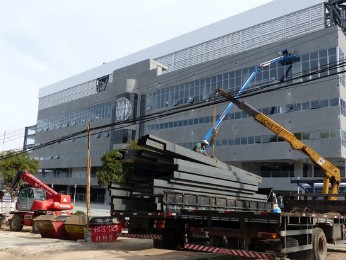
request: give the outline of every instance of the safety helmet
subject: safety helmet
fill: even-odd
[[[207,140],[203,140],[202,143],[208,145],[209,145],[209,142]]]

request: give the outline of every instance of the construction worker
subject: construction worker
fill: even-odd
[[[210,144],[209,143],[207,140],[203,140],[201,143],[197,143],[194,147],[193,150],[196,152],[204,155],[210,157],[206,151],[206,149],[205,151],[206,147]]]

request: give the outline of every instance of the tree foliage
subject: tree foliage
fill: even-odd
[[[105,154],[101,157],[102,165],[96,172],[96,176],[98,180],[99,185],[104,186],[102,187],[107,187],[109,183],[113,181],[120,182],[126,182],[126,172],[120,159],[121,159],[122,155],[119,151],[120,150],[112,150]]]
[[[121,161],[122,155],[119,150],[112,150],[105,154],[101,157],[102,165],[96,172],[96,176],[98,180],[99,185],[106,187],[112,182],[117,182],[126,183],[129,175],[131,171],[131,167],[127,164]],[[138,145],[136,140],[133,140],[127,143],[127,147],[126,150],[143,150],[144,148]]]
[[[2,153],[1,152],[1,156],[5,158],[0,160],[0,176],[5,179],[4,180],[4,185],[7,185],[6,186],[11,184],[13,179],[19,170],[25,170],[31,173],[32,174],[36,174],[39,169],[39,161],[34,158],[28,155],[28,153],[22,153],[18,155],[13,151],[7,151]]]

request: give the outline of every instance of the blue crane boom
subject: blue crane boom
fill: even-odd
[[[262,63],[258,66],[256,66],[254,70],[247,80],[235,96],[235,98],[239,97],[242,92],[248,87],[256,75],[262,71],[264,67],[270,66],[271,64],[279,62],[283,65],[286,64],[291,63],[295,60],[299,59],[299,56],[298,56],[294,53],[286,49],[280,52],[280,56],[271,60]],[[220,116],[215,122],[215,126],[212,126],[209,130],[204,137],[204,140],[207,140],[209,143],[217,133],[218,130],[223,120],[227,113],[231,110],[234,105],[231,101],[229,104]]]

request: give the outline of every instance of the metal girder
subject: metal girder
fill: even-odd
[[[230,171],[223,169],[202,165],[196,163],[183,160],[179,159],[175,159],[174,162],[178,171],[201,175],[210,177],[214,179],[219,179],[232,181],[242,183],[257,185],[261,183],[262,179],[255,176],[249,175],[241,171],[240,172],[234,171]]]
[[[154,194],[158,194],[164,191],[172,191],[181,192],[183,191],[189,193],[209,195],[217,196],[218,195],[227,196],[240,199],[242,198],[245,199],[250,199],[257,200],[266,201],[267,197],[264,195],[252,193],[253,194],[247,194],[243,193],[240,189],[238,192],[230,191],[226,191],[216,190],[215,188],[211,187],[207,188],[207,187],[196,186],[192,185],[188,182],[184,183],[172,183],[167,181],[154,179]]]
[[[191,183],[192,184],[197,184],[195,185],[201,184],[205,184],[212,187],[219,188],[224,187],[221,189],[234,189],[244,191],[250,191],[253,193],[258,191],[258,186],[256,185],[252,185],[230,181],[212,178],[181,172],[175,171],[173,174],[173,179],[187,181]]]

